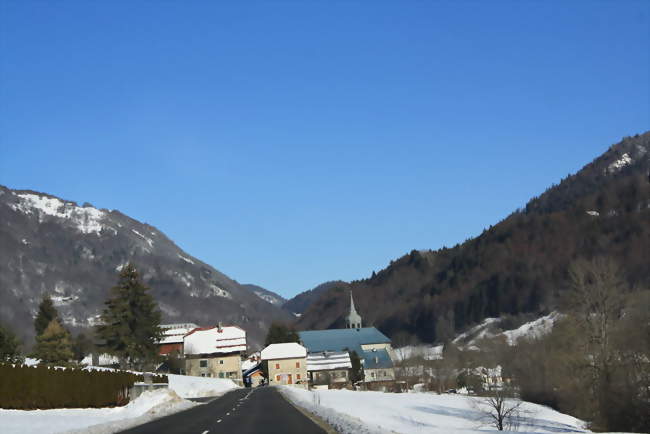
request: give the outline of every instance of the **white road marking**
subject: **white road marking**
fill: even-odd
[[[206,434],[210,431],[207,430],[202,433],[202,434]]]
[[[220,423],[222,420],[222,419],[220,419],[216,421],[218,422],[216,423]]]
[[[227,411],[226,416],[230,415],[229,411],[228,413]]]

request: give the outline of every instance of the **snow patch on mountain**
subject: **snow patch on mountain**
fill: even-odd
[[[185,262],[186,262],[193,265],[195,264],[195,262],[188,258],[180,254],[178,254],[178,257]]]
[[[210,284],[210,288],[212,292],[211,295],[216,296],[232,299],[232,295],[227,291],[214,284]]]
[[[272,304],[277,305],[281,305],[282,301],[279,299],[268,294],[266,294],[260,291],[254,291],[255,295],[256,295],[260,298]]]
[[[555,312],[550,313],[550,314],[533,321],[526,323],[514,330],[509,330],[502,333],[506,338],[509,345],[515,345],[520,338],[538,338],[549,333],[552,329],[556,321],[562,317],[561,313]]]
[[[20,200],[16,203],[8,204],[13,210],[29,214],[37,215],[39,223],[43,222],[43,218],[46,216],[69,220],[76,228],[80,232],[86,234],[94,233],[99,234],[103,228],[101,222],[105,216],[104,212],[92,207],[80,207],[71,202],[65,202],[55,198],[26,193],[12,193]]]
[[[633,161],[629,154],[628,153],[624,153],[621,157],[621,158],[615,161],[608,166],[607,169],[606,173],[614,173],[621,170],[624,167],[632,163]]]
[[[153,247],[153,240],[145,236],[139,232],[134,229],[131,229],[131,231],[143,239],[148,243],[150,247]]]

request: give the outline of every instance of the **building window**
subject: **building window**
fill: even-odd
[[[301,379],[301,374],[296,374],[296,379],[299,380]]]
[[[280,375],[276,375],[276,381],[279,382],[280,382],[280,377],[281,379]]]
[[[222,365],[224,364],[224,360],[219,360],[219,364]]]
[[[203,373],[202,372],[201,377],[206,377],[206,375],[207,374]]]
[[[219,378],[224,378],[224,374],[223,372],[219,372],[219,374],[218,372]]]
[[[296,362],[296,368],[300,368],[300,362]]]
[[[278,363],[275,364],[275,369],[280,369],[280,364]]]
[[[200,360],[199,365],[202,368],[206,368],[207,366],[207,360]]]

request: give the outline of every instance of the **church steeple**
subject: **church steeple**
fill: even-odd
[[[362,327],[362,320],[361,316],[357,313],[354,302],[351,290],[350,293],[350,312],[346,319],[346,324],[347,328],[357,328],[357,329]]]

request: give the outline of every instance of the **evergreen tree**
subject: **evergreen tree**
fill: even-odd
[[[68,331],[62,327],[58,320],[54,318],[41,335],[37,336],[34,356],[39,359],[41,364],[64,366],[68,365],[70,360],[74,357],[70,335]]]
[[[118,357],[122,367],[136,368],[155,360],[157,356],[157,348],[156,344],[162,337],[162,332],[160,328],[161,313],[157,308],[157,304],[149,292],[149,288],[142,283],[133,264],[129,264],[122,269],[119,276],[118,284],[110,290],[110,297],[105,303],[106,307],[103,311],[101,318],[102,324],[97,328],[98,337],[105,341],[104,346],[107,352]]]
[[[273,322],[270,326],[267,335],[265,343],[266,347],[267,346],[274,343],[280,343],[299,342],[299,337],[297,333],[294,329],[289,327],[285,324],[276,322]]]
[[[59,319],[58,312],[54,306],[53,302],[49,294],[45,294],[39,306],[38,313],[34,321],[34,325],[36,333],[36,336],[40,336],[45,330],[53,319]]]
[[[11,330],[0,325],[0,362],[16,363],[24,361],[20,351],[20,343]]]
[[[73,341],[72,345],[74,354],[74,359],[79,362],[86,356],[90,354],[93,348],[93,344],[91,340],[87,337],[85,333],[81,332]]]

